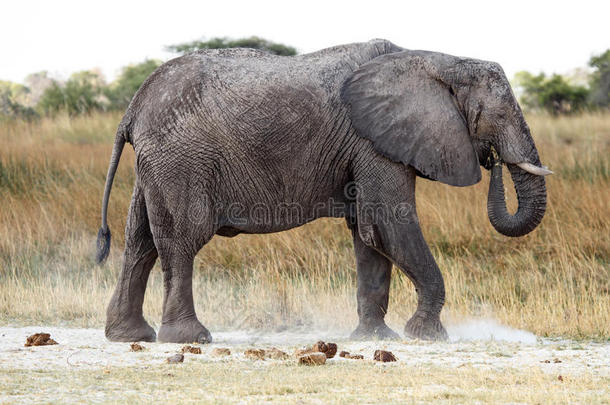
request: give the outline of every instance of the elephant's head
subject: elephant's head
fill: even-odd
[[[468,186],[481,180],[480,164],[492,171],[488,200],[489,219],[497,231],[508,236],[520,236],[529,233],[540,223],[546,209],[546,192],[544,175],[552,173],[542,166],[529,129],[504,73],[499,64],[424,51],[411,51],[407,50],[378,57],[358,68],[344,84],[341,95],[343,100],[351,106],[350,112],[353,125],[359,135],[372,141],[375,150],[393,160],[413,166],[423,176],[456,186]],[[513,216],[507,211],[502,180],[502,163],[507,165],[515,185],[519,203],[518,211]]]

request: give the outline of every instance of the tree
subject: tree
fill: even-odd
[[[610,106],[610,48],[600,55],[594,56],[590,59],[589,64],[594,70],[590,78],[590,83],[591,91],[590,100],[593,105],[604,107]]]
[[[293,47],[274,42],[255,36],[250,36],[252,37],[237,39],[232,39],[224,37],[216,37],[206,41],[199,40],[191,42],[167,46],[166,49],[172,52],[183,54],[195,51],[201,49],[243,48],[249,48],[262,50],[274,54],[284,56],[289,56],[296,55],[298,51]]]
[[[522,104],[531,109],[544,109],[554,114],[568,113],[578,111],[587,106],[587,99],[589,95],[589,89],[583,86],[570,84],[565,78],[560,75],[554,74],[548,78],[543,72],[537,75],[533,75],[528,72],[522,71],[515,74],[515,82],[521,89],[522,96],[520,100]]]
[[[121,73],[117,79],[106,89],[105,93],[110,102],[111,108],[116,109],[123,109],[127,107],[133,96],[147,77],[158,67],[161,65],[161,61],[149,59],[141,63],[127,66],[123,68]]]
[[[39,109],[46,114],[54,114],[60,111],[65,111],[71,115],[87,113],[99,109],[105,109],[108,103],[104,96],[103,92],[105,85],[105,81],[99,72],[89,71],[81,71],[71,75],[69,79],[63,84],[57,80],[53,80],[50,86],[45,90],[40,99],[38,105]]]
[[[29,90],[26,86],[8,81],[0,81],[0,118],[15,118],[30,119],[36,116],[35,110],[27,105],[27,101]]]
[[[45,90],[50,87],[53,83],[53,79],[49,76],[47,71],[43,71],[30,74],[25,78],[25,84],[29,90],[27,96],[25,104],[26,106],[34,108],[37,105]]]

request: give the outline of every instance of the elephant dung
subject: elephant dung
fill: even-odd
[[[265,350],[261,349],[247,349],[244,353],[245,357],[246,357],[252,360],[264,360],[265,356]]]
[[[313,352],[320,352],[325,354],[327,358],[333,358],[335,355],[337,351],[337,345],[334,343],[326,343],[322,341],[318,341],[318,342],[314,344],[311,350]]]
[[[49,333],[37,333],[30,336],[26,339],[25,347],[33,346],[37,346],[54,345],[59,344],[55,340],[51,339]]]
[[[274,347],[270,349],[265,352],[266,358],[267,358],[275,360],[285,360],[289,358],[288,354]]]
[[[318,352],[325,353],[328,351],[328,347],[326,343],[322,341],[318,341],[313,345],[312,350],[314,352]]]
[[[336,355],[337,351],[337,344],[333,343],[327,343],[328,350],[325,353],[325,354],[327,358],[332,358]]]
[[[130,350],[133,352],[137,352],[142,351],[146,348],[138,343],[132,343],[130,346]]]
[[[174,355],[167,358],[166,361],[168,363],[173,364],[178,363],[182,363],[184,360],[184,356],[182,353],[178,353]]]
[[[212,350],[211,355],[217,357],[226,356],[230,356],[231,354],[231,353],[230,349],[226,348],[216,348]]]
[[[311,347],[308,347],[304,348],[296,349],[294,353],[294,356],[298,358],[304,355],[314,352]]]
[[[353,355],[346,351],[341,351],[339,354],[339,356],[347,359],[362,359],[365,358],[361,355]]]
[[[397,358],[391,352],[382,350],[376,350],[374,354],[374,360],[384,362],[393,362],[397,361]]]
[[[201,354],[201,348],[197,347],[189,346],[191,345],[187,345],[183,347],[182,346],[181,352],[184,353]]]
[[[298,358],[298,364],[301,365],[322,365],[326,363],[327,358],[325,354],[318,352],[314,352],[316,353],[311,353],[303,355]]]

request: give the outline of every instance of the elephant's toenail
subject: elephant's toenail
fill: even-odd
[[[211,335],[203,333],[201,333],[198,337],[197,342],[203,344],[211,343],[212,342],[212,338]]]

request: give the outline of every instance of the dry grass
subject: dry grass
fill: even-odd
[[[30,400],[53,403],[57,402],[92,401],[107,403],[157,402],[184,403],[262,403],[276,400],[282,403],[406,403],[538,403],[550,404],[561,403],[607,403],[607,378],[590,374],[562,376],[563,381],[558,381],[558,375],[545,373],[538,367],[508,370],[499,373],[471,365],[455,369],[426,365],[411,367],[398,364],[387,367],[369,362],[343,363],[320,367],[299,367],[291,363],[282,363],[254,365],[250,362],[208,362],[193,361],[178,366],[164,365],[141,368],[109,368],[101,370],[73,369],[45,370],[10,370],[0,378],[0,389],[11,399],[20,402]]]
[[[514,327],[528,329],[539,335],[607,339],[610,335],[610,230],[607,222],[610,217],[610,115],[587,114],[564,118],[532,116],[528,119],[544,163],[557,173],[548,179],[549,207],[542,225],[528,236],[514,240],[494,232],[486,216],[487,177],[477,186],[461,189],[425,181],[418,181],[418,209],[424,232],[445,277],[448,292],[444,319],[488,315]],[[120,265],[124,224],[133,181],[133,151],[126,149],[113,190],[109,215],[114,236],[111,258],[103,268],[94,266],[92,258],[99,217],[102,189],[119,114],[104,114],[88,117],[47,119],[37,123],[3,123],[0,132],[0,323],[67,322],[78,325],[101,326]],[[199,317],[212,329],[306,325],[352,329],[356,324],[354,263],[350,237],[342,220],[320,220],[298,229],[278,234],[241,236],[231,239],[216,237],[201,251],[196,260],[195,297]],[[415,292],[406,277],[393,278],[389,322],[400,329],[415,307]],[[161,292],[160,270],[156,269],[150,282],[144,311],[153,324],[160,320]]]

